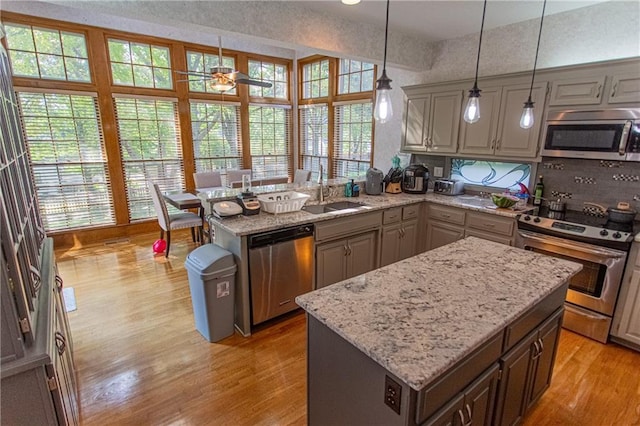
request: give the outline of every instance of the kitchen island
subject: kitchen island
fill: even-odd
[[[581,269],[582,265],[471,237],[298,297],[295,301],[306,310],[308,319],[308,424],[436,424],[456,420],[463,423],[473,420],[473,424],[505,424],[518,420],[546,389],[550,381],[568,279]]]

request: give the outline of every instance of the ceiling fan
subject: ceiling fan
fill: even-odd
[[[209,72],[200,72],[190,71],[186,72],[180,71],[176,71],[177,73],[197,77],[197,79],[177,80],[182,82],[201,81],[208,81],[212,89],[222,93],[233,89],[238,84],[245,84],[269,88],[272,87],[272,83],[252,79],[247,75],[231,68],[222,66],[222,56],[221,37],[218,36],[218,66],[210,68]]]

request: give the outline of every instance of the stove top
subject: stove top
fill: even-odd
[[[543,207],[538,216],[523,214],[518,220],[518,228],[527,229],[542,233],[603,246],[628,250],[635,235],[640,229],[634,229],[634,223],[624,224],[608,221],[606,217],[600,217],[586,214],[581,211],[567,211],[559,217],[558,212],[552,212]]]

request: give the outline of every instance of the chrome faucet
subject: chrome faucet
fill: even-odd
[[[319,169],[318,183],[319,185],[319,195],[318,199],[320,203],[324,203],[324,193],[323,176],[322,178],[323,172],[323,166],[320,162]]]

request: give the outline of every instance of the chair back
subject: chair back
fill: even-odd
[[[298,169],[295,171],[293,183],[303,183],[309,181],[311,177],[311,170]]]
[[[241,186],[242,178],[243,175],[246,175],[251,176],[253,170],[249,169],[241,169],[239,170],[227,170],[227,186],[232,187],[235,182],[240,182],[240,185],[237,187]]]
[[[158,185],[152,181],[148,181],[148,188],[151,195],[158,219],[160,227],[166,231],[171,229],[169,227],[170,220],[167,208]]]
[[[201,188],[205,188],[218,187],[222,186],[221,175],[219,171],[210,171],[206,172],[197,172],[193,174],[196,189]]]

